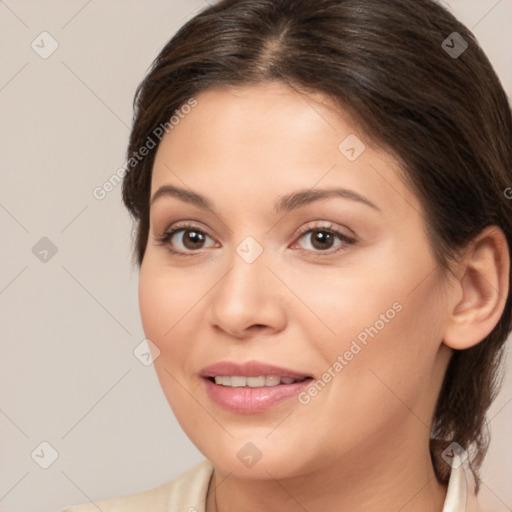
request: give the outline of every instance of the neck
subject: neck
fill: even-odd
[[[377,441],[373,447],[365,446],[364,454],[360,452],[344,459],[336,464],[317,471],[281,479],[255,480],[240,479],[231,474],[227,475],[214,471],[206,506],[206,512],[232,512],[242,510],[246,512],[281,512],[285,510],[292,512],[337,512],[344,509],[353,512],[388,512],[393,509],[402,512],[442,512],[447,487],[437,482],[430,459],[428,444],[421,449],[414,449],[415,443],[405,443],[387,450],[382,450]]]

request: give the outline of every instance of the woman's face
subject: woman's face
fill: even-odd
[[[139,295],[144,333],[161,351],[154,363],[162,389],[184,431],[218,470],[248,478],[278,478],[301,475],[341,462],[364,466],[372,453],[371,463],[427,454],[432,414],[450,352],[441,342],[448,317],[447,286],[440,277],[426,234],[422,208],[416,196],[400,181],[398,165],[391,156],[370,146],[349,117],[338,112],[322,97],[301,95],[287,86],[273,83],[242,88],[211,89],[197,96],[197,102],[162,140],[157,152],[152,177],[149,239],[140,272]],[[158,241],[174,229],[179,230],[164,242]]]

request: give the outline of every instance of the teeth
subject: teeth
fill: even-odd
[[[265,386],[274,386],[279,384],[280,382],[280,377],[276,376],[266,376],[265,379]]]
[[[233,387],[243,387],[247,385],[247,378],[242,376],[234,376],[230,377],[230,385]],[[226,383],[223,384],[226,385]]]
[[[291,384],[304,379],[296,379],[288,377],[281,377],[272,375],[270,376],[247,377],[245,376],[215,376],[214,380],[216,384],[229,387],[249,387],[253,388],[260,387],[271,387],[280,384]]]
[[[265,386],[266,381],[264,376],[259,376],[261,377],[247,377],[246,382],[247,380],[247,386],[250,387],[261,387]]]

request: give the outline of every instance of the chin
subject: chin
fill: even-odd
[[[311,463],[315,456],[310,457],[303,451],[297,449],[297,444],[291,442],[287,445],[283,445],[282,439],[264,439],[268,432],[263,435],[255,433],[251,442],[249,435],[244,435],[244,440],[240,437],[231,438],[228,434],[224,433],[224,443],[214,437],[200,439],[189,437],[195,445],[220,473],[244,480],[258,480],[283,479],[308,474],[311,470]],[[297,458],[299,450],[301,457]]]

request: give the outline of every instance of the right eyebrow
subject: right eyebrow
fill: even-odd
[[[210,200],[209,200],[204,196],[195,192],[174,186],[170,185],[164,185],[157,190],[151,198],[150,205],[160,198],[165,197],[174,197],[205,210],[210,210],[217,215],[217,213]]]

